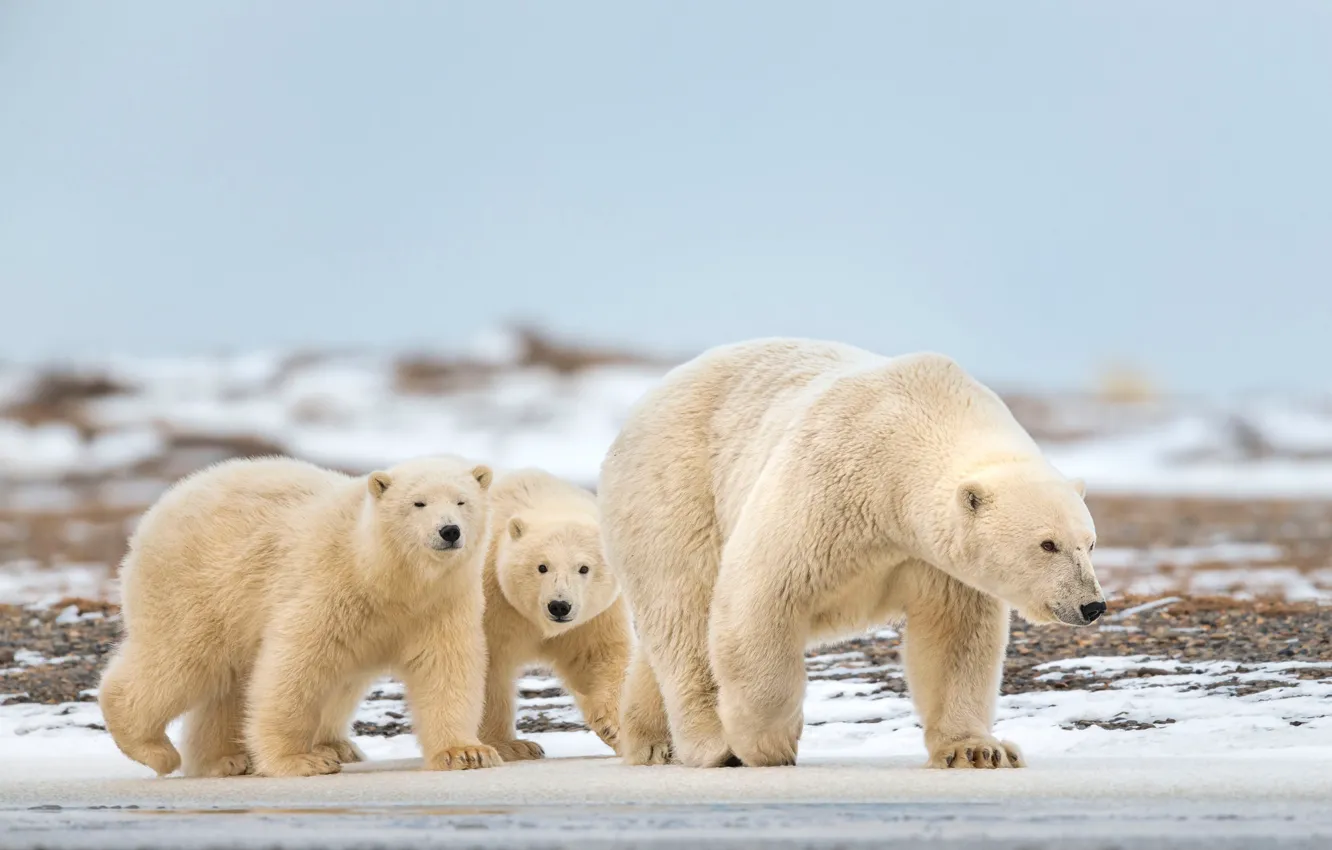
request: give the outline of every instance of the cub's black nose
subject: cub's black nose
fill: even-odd
[[[1080,611],[1083,617],[1089,623],[1094,621],[1106,611],[1106,604],[1101,601],[1097,601],[1081,606]]]
[[[450,524],[439,528],[439,536],[445,541],[449,543],[456,543],[461,537],[461,531],[459,525]]]
[[[570,612],[572,607],[568,602],[561,600],[554,600],[549,602],[547,607],[551,616],[557,618],[565,618]]]

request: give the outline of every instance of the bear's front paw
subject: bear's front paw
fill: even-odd
[[[352,741],[340,740],[325,741],[313,748],[314,752],[332,757],[342,764],[358,763],[367,760],[364,754]]]
[[[312,751],[312,752],[280,757],[266,760],[260,773],[272,777],[302,777],[338,773],[341,769],[341,763],[329,752]]]
[[[1019,749],[1012,743],[986,736],[967,738],[942,744],[936,747],[931,753],[928,766],[934,768],[974,769],[1017,768],[1025,766]]]
[[[466,746],[452,747],[427,759],[426,770],[461,770],[493,767],[502,764],[502,758],[495,748],[481,744]]]
[[[540,759],[544,758],[544,749],[534,741],[516,739],[497,743],[494,746],[499,755],[504,762]]]

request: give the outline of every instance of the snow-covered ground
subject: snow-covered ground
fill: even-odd
[[[1165,659],[1092,657],[1048,664],[1045,675],[1091,682],[1111,677],[1110,688],[1017,695],[1002,700],[996,732],[1024,745],[1031,767],[1018,771],[929,771],[907,698],[877,690],[863,655],[842,652],[813,659],[799,767],[750,770],[624,767],[591,732],[534,733],[548,759],[450,775],[421,773],[412,736],[358,738],[372,760],[336,776],[297,780],[266,779],[162,780],[115,752],[93,703],[0,708],[5,773],[0,778],[0,822],[12,847],[262,847],[463,846],[476,847],[895,847],[948,839],[952,847],[1056,848],[1095,838],[1125,842],[1098,846],[1230,848],[1326,846],[1332,832],[1326,801],[1332,793],[1332,683],[1300,680],[1294,664],[1252,665],[1237,678],[1281,683],[1251,698],[1224,693],[1237,671],[1225,662],[1187,666]],[[522,718],[573,719],[570,703],[562,699],[523,699]],[[373,723],[402,708],[390,683],[361,708],[359,719]],[[1085,725],[1089,721],[1117,722],[1127,717],[1146,725],[1136,732]],[[546,677],[530,676],[520,684],[535,692],[555,685]],[[1160,671],[1140,678],[1113,678],[1145,667]]]
[[[1160,758],[1207,753],[1231,758],[1332,759],[1332,664],[1281,662],[1242,665],[1221,661],[1180,662],[1163,657],[1077,657],[1043,664],[1042,680],[1064,679],[1069,689],[1014,694],[1001,697],[995,734],[1019,743],[1032,763],[1067,755]],[[925,758],[920,728],[908,697],[881,687],[885,679],[901,679],[900,668],[873,665],[862,652],[853,651],[817,656],[808,662],[810,680],[805,700],[806,729],[801,742],[801,759]],[[115,757],[121,759],[105,730],[95,701],[49,706],[24,703],[0,707],[0,744],[7,760]],[[591,732],[539,732],[524,736],[539,741],[551,756],[608,756],[613,753]],[[555,728],[579,721],[569,696],[520,699],[520,722]],[[407,714],[398,684],[387,680],[374,688],[356,718],[383,728]],[[360,736],[358,743],[376,760],[419,757],[414,737],[402,734],[391,737]],[[521,689],[532,694],[559,688],[556,679],[531,674],[518,683]],[[13,664],[60,664],[62,659],[42,659],[19,652]],[[1262,691],[1245,694],[1244,683],[1263,683]],[[1320,678],[1300,678],[1301,670],[1314,670]],[[4,692],[4,671],[0,669],[0,693]],[[179,735],[179,722],[170,730],[173,738]]]

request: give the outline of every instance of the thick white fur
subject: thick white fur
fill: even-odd
[[[481,741],[496,748],[505,761],[543,757],[539,744],[515,738],[515,682],[525,665],[539,661],[551,664],[573,697],[589,726],[612,748],[617,748],[621,692],[632,647],[632,630],[618,584],[604,562],[596,498],[589,492],[543,471],[528,469],[498,475],[491,489],[493,531],[485,571],[486,608],[484,621],[489,660]],[[569,604],[564,623],[553,620],[550,603]]]
[[[375,676],[390,669],[403,679],[427,769],[479,768],[499,763],[498,754],[478,741],[484,670],[482,565],[488,531],[490,468],[453,455],[414,460],[358,479],[287,458],[232,460],[195,473],[171,488],[142,518],[121,568],[125,638],[102,675],[99,699],[109,730],[123,753],[165,775],[180,767],[181,757],[164,732],[170,720],[188,712],[184,745],[187,775],[224,776],[253,772],[276,776],[324,775],[363,757],[349,739],[352,714]],[[455,524],[462,535],[452,549],[439,532]]]
[[[926,353],[887,358],[844,345],[776,338],[717,348],[676,369],[638,403],[603,463],[599,492],[607,556],[631,609],[639,644],[626,687],[620,749],[630,763],[661,763],[672,757],[690,766],[794,764],[801,727],[806,645],[906,616],[905,664],[910,691],[922,721],[931,766],[1018,766],[1018,749],[993,737],[992,726],[1007,639],[1010,605],[1032,622],[1086,623],[1080,607],[1104,600],[1089,557],[1095,534],[1080,484],[1053,470],[999,398],[946,357]]]

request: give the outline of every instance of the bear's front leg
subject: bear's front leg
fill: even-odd
[[[408,644],[398,670],[403,680],[417,738],[427,770],[477,769],[500,765],[502,760],[496,748],[480,743],[479,734],[485,699],[486,649],[478,602],[474,616],[456,610],[437,613],[418,639]]]
[[[1001,601],[972,588],[935,569],[923,567],[913,571],[913,592],[907,606],[905,641],[905,668],[910,695],[922,720],[929,757],[928,766],[938,768],[1004,768],[1024,766],[1021,754],[1014,744],[994,738],[992,731],[1009,628],[1009,608]]]
[[[617,755],[622,755],[619,743],[621,712],[621,696],[630,658],[631,646],[626,637],[629,633],[628,623],[612,624],[608,621],[618,615],[618,611],[604,613],[592,621],[568,634],[553,639],[550,643],[549,654],[556,673],[569,689],[587,724]]]

